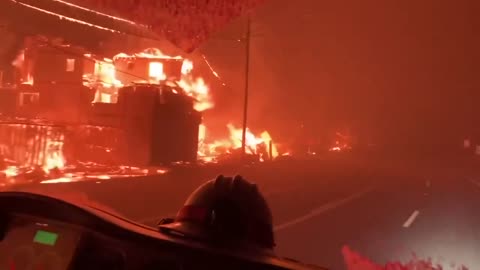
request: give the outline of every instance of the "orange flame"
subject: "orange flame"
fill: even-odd
[[[221,154],[227,154],[232,152],[232,150],[240,149],[242,146],[242,139],[243,129],[237,128],[231,123],[226,126],[229,131],[229,139],[214,140],[212,143],[206,143],[207,135],[207,128],[203,125],[200,126],[199,135],[199,152],[198,154],[200,158],[206,161],[210,161],[213,156],[217,156]],[[271,135],[266,131],[262,132],[260,136],[256,136],[251,130],[247,128],[245,136],[246,154],[259,155],[261,160],[265,160],[264,156],[270,153],[272,154],[272,159],[278,157],[279,153],[275,144],[271,143],[273,141]],[[269,148],[271,144],[272,149]]]
[[[176,82],[187,94],[195,99],[194,109],[198,111],[204,111],[214,107],[209,88],[202,77],[194,77],[192,73],[194,65],[192,61],[188,59],[184,59],[179,56],[170,56],[166,55],[156,48],[150,48],[142,52],[131,55],[123,53],[114,56],[113,60],[108,59],[100,60],[96,60],[94,74],[85,74],[84,77],[86,86],[97,88],[97,94],[94,102],[114,103],[114,99],[110,96],[117,94],[119,88],[130,82],[122,82],[116,78],[117,68],[114,64],[116,60],[128,58],[145,58],[155,60],[149,63],[148,72],[148,78],[143,79],[139,78],[138,82],[148,81],[151,83],[158,83],[164,81],[169,82],[169,74],[165,74],[163,59],[174,59],[183,60],[181,71],[181,78]],[[91,58],[91,55],[84,55],[88,58]],[[109,89],[115,89],[113,92]]]
[[[118,81],[116,77],[116,68],[114,64],[117,60],[129,58],[141,58],[154,59],[149,62],[148,71],[148,81],[155,83],[163,81],[168,84],[172,83],[170,75],[165,73],[164,64],[161,59],[182,59],[181,74],[180,79],[176,80],[176,84],[183,89],[184,93],[195,99],[194,109],[198,111],[204,111],[213,108],[214,104],[211,96],[210,89],[202,77],[194,77],[193,72],[194,64],[191,60],[176,56],[172,57],[164,54],[159,49],[151,48],[142,52],[131,55],[123,53],[118,54],[111,60],[105,59],[105,61],[97,62],[94,76],[103,83],[102,94],[96,98],[96,102],[105,102],[110,103],[114,99],[107,97],[112,93],[104,88],[109,86],[115,88],[122,86],[125,82]],[[228,138],[213,140],[207,137],[207,128],[204,124],[199,126],[199,145],[198,156],[204,159],[222,154],[232,153],[233,150],[242,148],[242,129],[237,128],[232,124],[228,124],[227,127],[229,134]],[[262,132],[259,136],[255,135],[250,129],[246,129],[246,153],[254,155],[259,155],[262,160],[266,156],[271,156],[272,159],[278,157],[279,153],[276,145],[272,143],[272,138],[267,131]],[[219,79],[219,75],[212,68],[204,56],[204,59],[214,75]]]
[[[46,150],[47,149],[46,155],[43,160],[43,170],[47,173],[48,173],[53,169],[63,169],[65,166],[65,159],[63,153],[63,144],[64,146],[63,139],[63,135],[58,141],[54,141],[48,138]]]

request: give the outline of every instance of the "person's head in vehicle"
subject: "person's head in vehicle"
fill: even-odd
[[[207,182],[195,190],[190,196],[174,220],[164,221],[159,224],[160,230],[166,233],[181,235],[187,238],[195,239],[208,243],[236,249],[272,251],[275,245],[274,239],[272,215],[269,207],[256,185],[244,180],[241,176],[227,177],[220,175],[215,179]]]

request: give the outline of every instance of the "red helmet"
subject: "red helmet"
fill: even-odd
[[[179,235],[186,238],[195,239],[211,243],[241,247],[259,248],[271,250],[275,247],[272,220],[272,215],[269,207],[256,185],[244,180],[241,176],[227,177],[220,175],[216,179],[208,181],[195,190],[190,196],[174,220],[160,222],[159,229],[163,232],[172,235]]]

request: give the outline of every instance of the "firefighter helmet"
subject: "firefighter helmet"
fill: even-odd
[[[274,250],[274,240],[271,211],[265,199],[259,191],[256,185],[244,180],[241,176],[227,177],[220,175],[216,179],[208,181],[195,190],[189,197],[184,205],[173,220],[165,220],[159,223],[160,231],[172,235],[180,235],[184,237],[213,243],[238,247],[247,247]]]

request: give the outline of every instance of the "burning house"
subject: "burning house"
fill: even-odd
[[[212,135],[208,119],[202,119],[202,112],[214,107],[210,90],[200,74],[193,75],[193,61],[205,63],[201,75],[213,74],[218,80],[219,76],[201,53],[191,60],[176,55],[170,44],[148,29],[136,23],[58,1],[43,0],[38,2],[9,1],[0,3],[0,22],[17,35],[18,43],[10,49],[18,55],[0,56],[7,65],[0,66],[0,71],[8,71],[9,78],[0,82],[0,159],[16,165],[37,166],[47,171],[73,164],[77,167],[89,164],[153,166],[175,162],[214,161],[219,156],[228,156],[242,148],[242,129],[226,122],[219,123],[224,127],[225,136]],[[277,157],[278,152],[267,131],[257,136],[247,128],[246,141],[246,152],[258,160]],[[14,170],[5,170],[0,163],[0,173],[13,174]],[[31,18],[28,24],[22,21],[25,17]],[[142,50],[149,47],[161,47],[162,51],[154,48]],[[164,53],[164,47],[169,49],[168,55]]]
[[[55,157],[63,159],[113,164],[124,164],[150,166],[182,161],[191,162],[196,161],[198,142],[198,131],[202,115],[194,109],[195,98],[176,83],[181,80],[184,61],[181,57],[169,58],[161,56],[159,51],[149,51],[130,57],[120,55],[112,60],[104,59],[99,60],[82,49],[71,46],[48,44],[28,43],[17,64],[19,71],[19,88],[1,89],[2,99],[9,106],[2,106],[4,115],[0,129],[0,142],[3,156],[10,159],[29,162],[35,165],[46,165],[50,149],[46,149],[51,133],[50,128],[55,130],[57,146]],[[29,153],[33,158],[27,158],[14,154],[20,151]],[[115,73],[121,69],[124,73]],[[184,69],[184,77],[188,74]]]

